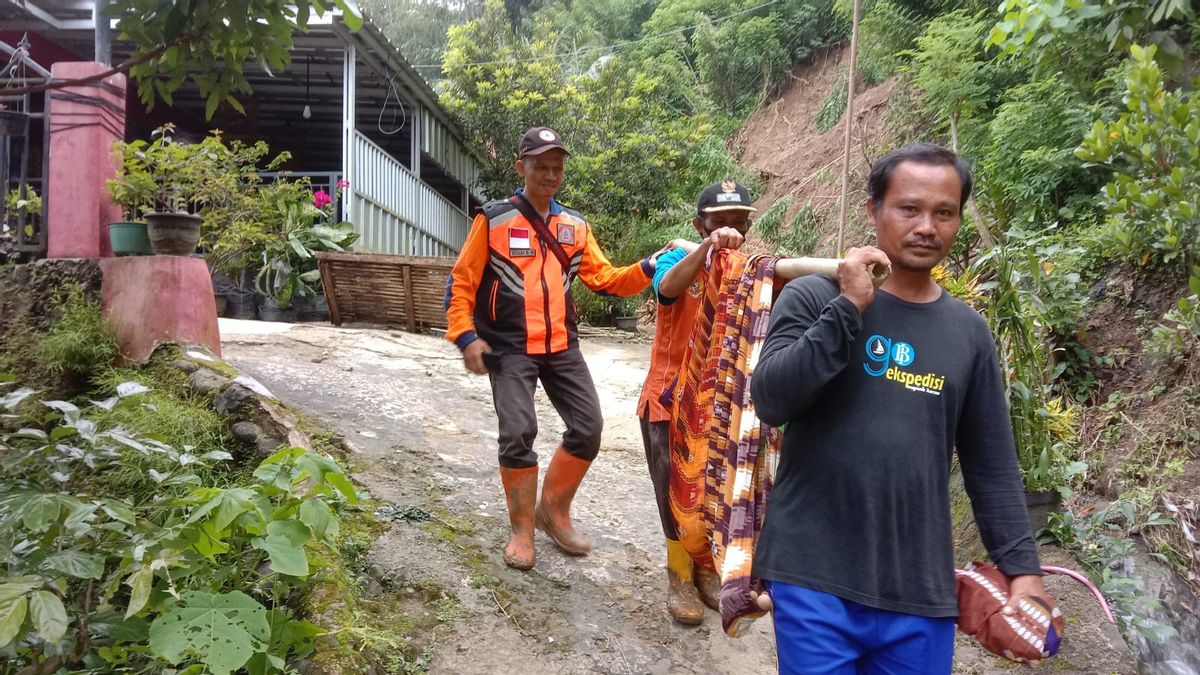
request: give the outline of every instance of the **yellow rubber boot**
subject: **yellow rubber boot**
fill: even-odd
[[[666,539],[668,587],[667,607],[670,614],[676,622],[686,625],[698,625],[702,622],[704,608],[693,580],[694,563],[686,550],[679,541]]]

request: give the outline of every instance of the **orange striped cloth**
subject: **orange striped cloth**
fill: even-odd
[[[673,395],[672,406],[670,503],[677,522],[680,541],[699,566],[717,571],[721,579],[721,609],[724,632],[736,637],[743,627],[762,614],[749,594],[762,591],[761,581],[750,577],[753,553],[762,526],[779,450],[780,432],[758,421],[750,399],[750,379],[766,336],[774,292],[774,267],[778,258],[723,251],[714,256],[705,293]]]

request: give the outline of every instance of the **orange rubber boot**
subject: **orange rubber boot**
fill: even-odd
[[[592,548],[589,540],[575,531],[570,518],[570,506],[577,489],[591,463],[573,456],[560,446],[554,456],[544,478],[541,499],[536,509],[535,519],[537,527],[547,534],[563,551],[571,555],[579,556],[588,554]]]
[[[504,552],[504,561],[507,566],[520,570],[529,570],[534,566],[535,560],[534,535],[534,514],[537,492],[538,466],[517,469],[500,466],[500,473],[506,496],[511,529],[510,537]]]

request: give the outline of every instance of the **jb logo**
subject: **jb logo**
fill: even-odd
[[[916,358],[915,350],[911,344],[903,341],[896,341],[881,335],[876,334],[871,336],[865,343],[866,356],[871,363],[864,363],[863,366],[866,373],[873,377],[883,377],[891,365],[906,367],[912,364]],[[879,364],[872,368],[872,364]]]

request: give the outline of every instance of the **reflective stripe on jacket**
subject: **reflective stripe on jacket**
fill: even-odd
[[[553,201],[546,228],[565,252],[568,264],[566,270],[515,201],[525,199],[519,194],[509,200],[489,202],[474,219],[471,230],[454,267],[447,315],[448,321],[447,337],[462,349],[478,337],[485,339],[493,350],[504,353],[552,354],[577,346],[576,320],[570,285],[577,276],[588,288],[602,294],[629,297],[648,287],[654,270],[649,258],[625,267],[614,267],[597,244],[588,222],[578,213]]]

